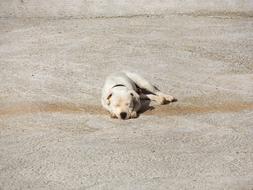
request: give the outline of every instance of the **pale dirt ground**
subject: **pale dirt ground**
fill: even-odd
[[[206,189],[253,190],[253,17],[218,17],[187,15],[183,16],[114,18],[88,19],[0,19],[0,164],[0,190],[19,189],[134,189],[139,190],[166,189]],[[100,92],[104,79],[110,72],[128,70],[135,71],[148,78],[163,91],[171,94],[178,98],[178,102],[162,106],[154,105],[154,109],[143,113],[137,119],[125,121],[112,120],[100,106]]]

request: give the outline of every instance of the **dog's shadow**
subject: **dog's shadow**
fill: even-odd
[[[138,112],[138,116],[139,118],[140,114],[142,114],[146,112],[147,111],[156,109],[155,108],[155,107],[151,105],[151,100],[147,99],[141,99],[141,108]],[[155,95],[155,94],[145,89],[143,89],[138,86],[137,87],[137,91],[139,95],[142,94],[151,94]],[[166,101],[163,105],[169,104],[173,102],[177,102],[179,100],[175,99],[174,100],[170,102],[171,101]],[[161,91],[155,86],[154,86],[156,90],[157,90]]]
[[[147,111],[155,109],[155,107],[153,106],[151,106],[151,100],[141,100],[141,107],[139,111],[138,110],[138,115],[145,113]]]
[[[156,109],[155,108],[155,106],[151,105],[151,100],[141,100],[141,108],[138,112],[138,117],[142,114],[148,111]],[[162,105],[165,105],[170,104],[170,103],[178,101],[176,99],[171,102],[167,101],[169,102],[164,102],[166,103]]]

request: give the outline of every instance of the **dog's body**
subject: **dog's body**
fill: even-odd
[[[137,114],[141,107],[141,99],[147,99],[158,102],[159,104],[163,104],[166,102],[170,102],[175,100],[173,96],[167,95],[161,92],[155,87],[151,84],[145,79],[139,75],[135,73],[127,72],[118,72],[120,73],[115,73],[107,77],[104,86],[102,90],[102,96],[101,101],[104,108],[110,112],[111,117],[115,118],[126,119],[133,118],[137,117]],[[139,91],[144,90],[152,94],[144,94]]]

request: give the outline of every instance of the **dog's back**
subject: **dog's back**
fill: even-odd
[[[134,82],[127,76],[125,72],[117,72],[112,74],[107,77],[103,88],[103,92],[108,92],[108,90],[109,90],[113,87],[117,85],[123,85],[127,87],[129,89],[131,89],[136,90],[136,86]]]

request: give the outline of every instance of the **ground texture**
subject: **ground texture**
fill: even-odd
[[[221,16],[213,17],[209,16],[179,15],[175,16],[135,16],[128,18],[66,19],[0,19],[0,189],[115,189],[134,189],[138,190],[173,189],[206,189],[253,190],[253,17]],[[148,78],[163,91],[178,97],[178,102],[162,106],[152,105],[154,108],[142,113],[139,118],[126,121],[113,120],[100,106],[100,91],[106,76],[112,72],[123,70],[135,71]]]

